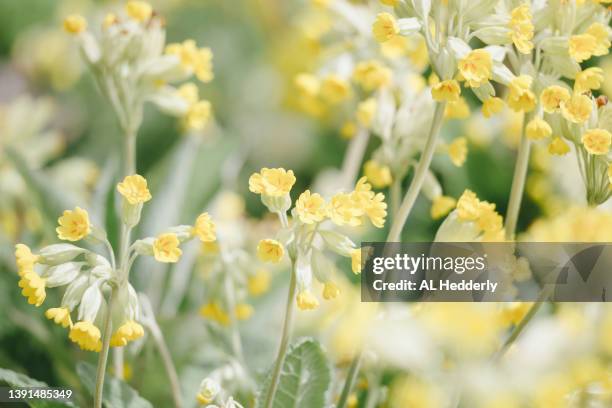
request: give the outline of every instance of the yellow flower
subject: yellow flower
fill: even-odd
[[[319,305],[317,298],[308,290],[303,290],[298,293],[297,298],[297,305],[300,310],[312,310],[316,309]]]
[[[296,180],[292,170],[287,171],[282,168],[269,169],[267,168],[262,168],[260,173],[254,173],[249,179],[249,188],[251,192],[267,196],[276,197],[281,197],[289,193]]]
[[[568,90],[564,87],[556,85],[548,87],[544,89],[540,95],[540,101],[544,110],[548,113],[553,113],[557,111],[562,103],[570,99],[570,94]]]
[[[168,263],[174,263],[178,261],[182,253],[181,249],[178,247],[180,242],[176,234],[172,233],[162,233],[153,241],[153,251],[155,259],[159,262]]]
[[[504,103],[502,99],[497,97],[491,97],[484,101],[482,107],[482,112],[485,117],[488,118],[497,113],[501,112],[504,106]]]
[[[320,222],[327,216],[327,207],[325,201],[322,196],[316,193],[311,194],[309,190],[305,190],[299,197],[295,204],[296,212],[301,222],[307,224],[311,224]]]
[[[177,92],[180,97],[190,105],[197,103],[199,99],[199,91],[197,86],[193,83],[189,82],[182,85],[178,87]]]
[[[174,55],[178,57],[184,71],[188,73],[194,73],[199,80],[206,83],[211,81],[214,77],[212,70],[212,60],[213,56],[212,51],[208,48],[198,48],[194,40],[186,40],[182,43],[174,43],[166,45],[165,53],[168,55]]]
[[[377,101],[373,98],[368,98],[358,104],[356,114],[356,118],[359,124],[364,127],[369,127],[376,113],[377,109]]]
[[[593,51],[593,55],[600,56],[608,54],[611,43],[609,39],[609,30],[606,26],[598,22],[593,23],[587,28],[586,33],[594,37],[596,41],[596,44]]]
[[[379,164],[376,160],[368,160],[364,165],[364,173],[367,178],[375,188],[383,188],[389,186],[392,182],[392,177],[390,168],[388,166]]]
[[[315,76],[311,74],[307,73],[299,73],[294,79],[294,84],[297,89],[300,93],[311,97],[315,97],[319,92],[321,85],[319,79]]]
[[[526,136],[533,140],[539,140],[548,137],[552,134],[552,130],[549,124],[541,118],[534,118],[527,124],[526,129]]]
[[[378,228],[383,228],[387,213],[386,211],[387,205],[384,201],[385,196],[381,193],[375,194],[372,190],[372,186],[367,181],[367,177],[361,177],[358,181],[353,192],[349,195],[355,206],[361,210],[370,220],[373,225]]]
[[[343,139],[352,139],[355,135],[357,131],[357,127],[355,123],[352,121],[346,121],[342,126],[340,130],[340,134]]]
[[[472,51],[464,58],[458,62],[458,69],[464,79],[468,82],[469,86],[474,88],[479,87],[492,78],[492,59],[490,54],[484,49],[477,49]]]
[[[330,74],[322,80],[320,92],[322,97],[327,101],[332,104],[336,104],[341,102],[347,99],[350,95],[351,90],[348,82],[344,79],[338,75],[334,74]]]
[[[452,142],[448,147],[447,151],[451,161],[455,166],[460,167],[465,163],[467,156],[468,151],[467,144],[467,139],[464,137],[459,137]]]
[[[218,302],[213,302],[205,305],[201,307],[199,312],[202,317],[215,321],[220,324],[224,326],[229,325],[230,321],[230,317],[223,309]]]
[[[384,12],[378,14],[375,21],[373,25],[372,32],[374,36],[377,41],[382,43],[387,41],[391,39],[396,36],[399,32],[399,27],[397,21],[390,13]]]
[[[499,231],[503,228],[503,218],[495,210],[495,205],[482,200],[479,205],[479,213],[478,217],[477,224],[480,229],[486,233],[493,233]]]
[[[568,144],[559,137],[555,137],[551,142],[548,147],[548,152],[551,154],[555,155],[562,156],[566,154],[570,151],[570,148]]]
[[[569,121],[575,123],[582,123],[588,120],[592,109],[592,103],[590,98],[584,95],[580,94],[573,94],[570,99],[561,103],[561,112],[564,118]]]
[[[352,75],[354,81],[367,91],[371,91],[389,85],[392,79],[392,73],[390,69],[378,61],[376,60],[369,60],[367,61],[363,61],[357,64]]]
[[[530,302],[512,302],[508,307],[504,308],[501,312],[501,319],[504,326],[516,325],[520,322],[530,309],[534,305]]]
[[[113,13],[107,13],[103,20],[102,25],[103,28],[106,29],[110,27],[115,24],[117,24],[118,20],[117,16]]]
[[[575,61],[579,63],[591,58],[591,57],[597,48],[597,38],[590,34],[581,34],[577,35],[570,36],[568,43],[569,47],[569,54],[571,58]]]
[[[73,241],[77,241],[86,237],[91,231],[91,227],[87,211],[76,206],[74,210],[65,210],[62,215],[58,220],[59,225],[56,229],[59,239]]]
[[[455,101],[448,102],[445,108],[444,117],[448,119],[464,119],[470,116],[470,109],[464,97],[460,97]]]
[[[190,130],[200,130],[204,129],[209,120],[211,116],[212,107],[210,102],[206,100],[201,100],[191,105],[190,105],[183,119],[186,128]]]
[[[238,320],[248,320],[252,315],[254,311],[253,307],[250,305],[245,303],[241,303],[236,305],[235,311],[235,315]]]
[[[439,102],[445,101],[447,102],[458,101],[461,91],[459,84],[456,80],[452,79],[439,82],[433,85],[431,90],[433,99]]]
[[[331,281],[329,281],[324,284],[323,292],[322,295],[325,300],[330,300],[334,299],[340,294],[340,290],[336,284]]]
[[[129,1],[125,6],[125,11],[128,16],[133,19],[139,22],[144,22],[150,19],[152,15],[153,10],[150,4],[144,1]]]
[[[212,242],[216,240],[216,227],[209,214],[205,212],[197,217],[195,224],[192,228],[191,233],[199,238],[201,242]]]
[[[534,109],[536,104],[536,99],[534,94],[530,89],[533,79],[527,75],[521,75],[512,80],[509,86],[510,93],[509,91],[508,103],[509,107],[515,111],[521,111],[528,112]]]
[[[81,321],[73,325],[69,333],[69,339],[78,344],[81,349],[91,351],[100,352],[102,347],[100,330],[91,322],[87,321]]]
[[[432,219],[436,220],[441,218],[448,214],[456,205],[456,200],[452,197],[440,195],[433,200],[430,212]]]
[[[152,198],[147,186],[147,182],[145,178],[137,174],[129,176],[126,176],[122,182],[118,183],[117,188],[118,192],[132,205],[140,204],[148,201]]]
[[[132,320],[128,320],[121,325],[112,335],[110,341],[110,345],[113,347],[122,347],[127,345],[131,341],[136,340],[140,338],[144,335],[144,330],[142,326],[138,323]]]
[[[46,311],[45,315],[48,319],[53,320],[56,324],[60,325],[65,328],[72,326],[72,321],[70,315],[70,310],[64,306],[59,308],[51,308]]]
[[[253,275],[249,276],[247,280],[247,288],[250,295],[256,297],[261,295],[265,293],[269,289],[271,278],[270,274],[267,270],[261,269],[256,271]]]
[[[477,197],[475,193],[467,189],[466,189],[462,195],[459,199],[457,203],[457,214],[459,218],[465,221],[471,221],[475,220],[479,217],[480,211],[480,201]]]
[[[380,0],[380,2],[381,4],[389,6],[394,7],[398,4],[400,0]]]
[[[361,248],[356,248],[351,251],[351,268],[354,274],[361,274],[362,264]]]
[[[18,269],[18,273],[21,278],[25,273],[29,272],[33,272],[34,264],[40,259],[39,255],[34,255],[28,246],[20,243],[15,246],[15,254],[16,262]]]
[[[40,277],[37,273],[33,272],[25,272],[21,277],[17,285],[22,288],[22,295],[28,298],[28,303],[34,305],[38,307],[43,303],[46,297],[45,284],[46,286],[46,279]]]
[[[275,240],[271,239],[263,239],[258,243],[257,250],[257,255],[260,260],[266,262],[278,263],[282,258],[284,254],[284,249],[281,243]]]
[[[590,129],[585,132],[582,136],[581,140],[587,152],[593,155],[602,155],[607,154],[610,148],[612,141],[612,134],[608,131],[604,129]]]
[[[65,31],[71,34],[79,34],[87,29],[87,21],[82,15],[73,14],[66,17],[63,22],[63,26]]]
[[[329,216],[333,223],[340,226],[346,225],[353,226],[357,226],[362,224],[361,217],[365,214],[363,210],[353,198],[351,194],[343,193],[338,193],[331,198],[329,206]]]
[[[602,68],[596,67],[592,67],[584,70],[576,75],[574,85],[574,92],[579,93],[587,92],[593,90],[600,89],[602,83],[604,79],[604,72]]]
[[[529,54],[534,46],[531,40],[533,39],[534,33],[534,26],[532,22],[532,15],[528,4],[524,4],[517,7],[511,11],[511,18],[509,23],[509,27],[512,31],[510,35],[512,41],[519,52],[525,54]]]

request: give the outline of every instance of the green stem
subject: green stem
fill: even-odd
[[[519,213],[524,190],[529,161],[530,145],[530,141],[526,135],[526,127],[530,117],[526,113],[523,117],[523,122],[520,142],[512,183],[509,201],[507,209],[505,227],[505,236],[508,241],[514,239]]]
[[[335,408],[344,408],[346,405],[353,386],[357,378],[359,372],[359,368],[361,364],[362,353],[360,350],[354,357],[352,361],[348,371],[346,380],[337,404]]]
[[[169,379],[175,408],[180,408],[183,406],[182,401],[180,384],[177,372],[175,367],[169,350],[163,336],[161,330],[157,324],[156,322],[150,325],[151,334],[161,356],[164,367]],[[154,316],[150,319],[154,321]]]
[[[94,393],[94,408],[102,408],[102,400],[103,390],[106,368],[111,336],[112,325],[111,320],[111,307],[115,298],[117,290],[115,286],[113,286],[108,301],[108,308],[104,323],[103,331],[102,346],[99,357],[97,367],[95,392]]]

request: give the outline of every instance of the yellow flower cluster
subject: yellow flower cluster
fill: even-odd
[[[174,55],[178,57],[184,71],[189,74],[194,73],[199,80],[205,83],[212,81],[214,77],[212,69],[212,62],[213,54],[209,47],[198,48],[194,40],[189,39],[181,43],[174,43],[166,45],[165,53],[168,55]]]
[[[390,85],[392,78],[392,73],[390,69],[378,61],[376,60],[370,60],[366,61],[363,61],[357,64],[352,74],[353,80],[365,90],[368,91],[372,91]]]
[[[477,198],[476,194],[469,190],[465,190],[463,194],[459,199],[456,206],[458,218],[462,220],[474,222],[477,227],[483,232],[483,241],[498,241],[503,240],[504,233],[503,222],[503,218],[495,210],[495,204],[486,201],[482,201]]]
[[[200,100],[198,87],[192,83],[185,83],[178,88],[177,91],[178,95],[187,103],[188,107],[183,117],[183,125],[186,130],[203,130],[211,117],[212,107],[211,103],[206,100]]]
[[[333,223],[340,226],[346,225],[353,226],[358,226],[363,224],[362,217],[367,216],[373,225],[378,228],[383,228],[387,213],[386,209],[387,205],[384,201],[384,194],[380,193],[374,193],[371,186],[367,181],[367,177],[362,177],[357,183],[354,190],[350,193],[338,193],[332,197],[329,206],[329,216]]]
[[[126,176],[122,182],[118,183],[117,190],[131,205],[141,204],[150,200],[152,197],[148,188],[146,179],[138,174]]]
[[[601,56],[608,53],[611,44],[609,38],[608,28],[600,23],[597,22],[590,25],[584,33],[571,36],[568,41],[568,51],[571,58],[575,61],[579,63],[589,59],[593,56]]]
[[[389,186],[392,182],[392,176],[390,168],[387,165],[381,164],[374,160],[368,160],[364,165],[364,174],[371,183],[373,187],[380,189]]]
[[[511,11],[511,18],[509,24],[511,40],[519,52],[525,54],[529,54],[532,50],[534,46],[532,40],[534,36],[534,26],[532,22],[532,15],[528,4],[522,4]]]
[[[515,78],[510,82],[509,87],[508,106],[512,109],[517,112],[521,111],[526,112],[532,111],[536,105],[536,98],[534,94],[530,89],[533,81],[533,78],[527,75],[522,75]]]
[[[458,68],[461,75],[470,87],[475,88],[479,87],[490,80],[492,77],[492,59],[490,54],[484,49],[477,49],[472,51],[464,58],[458,62]]]

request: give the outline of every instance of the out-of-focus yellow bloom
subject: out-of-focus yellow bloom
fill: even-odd
[[[185,125],[187,129],[194,130],[201,130],[205,127],[209,120],[211,116],[212,109],[210,101],[205,100],[201,100],[189,106],[189,107],[183,119]]]
[[[331,198],[329,206],[329,216],[333,223],[340,226],[346,225],[353,226],[362,225],[361,217],[365,214],[363,210],[353,198],[350,194],[344,193],[338,193]]]
[[[53,320],[56,324],[60,325],[65,328],[72,326],[72,321],[70,315],[70,310],[65,307],[61,307],[57,308],[51,308],[46,311],[45,315],[48,319]]]
[[[389,40],[398,35],[399,31],[399,27],[397,22],[395,18],[390,13],[384,12],[378,14],[372,28],[372,32],[374,36],[377,41],[383,43]]]
[[[56,229],[59,239],[73,241],[77,241],[87,236],[91,231],[91,227],[87,211],[76,206],[74,210],[65,210],[62,215],[58,220],[59,225]]]
[[[356,114],[356,118],[360,125],[364,127],[369,127],[376,113],[377,109],[377,101],[373,98],[368,98],[358,104]]]
[[[319,305],[319,301],[310,291],[306,290],[301,290],[298,294],[296,299],[299,310],[312,310],[316,309]]]
[[[191,233],[199,238],[201,242],[212,242],[216,240],[216,227],[210,216],[206,211],[198,216],[194,225],[192,229]]]
[[[181,63],[182,68],[187,72],[193,72],[199,80],[206,83],[211,81],[214,77],[212,69],[212,60],[213,56],[212,51],[208,48],[198,48],[194,40],[189,39],[184,41],[183,43],[174,43],[166,45],[165,53],[169,55],[174,55],[178,57]]]
[[[387,205],[384,201],[385,196],[381,193],[375,194],[372,190],[372,186],[367,181],[367,177],[361,177],[356,184],[354,191],[350,195],[351,197],[363,211],[373,225],[378,228],[382,228],[384,225],[387,213],[386,211]]]
[[[458,101],[461,91],[459,84],[456,80],[452,79],[450,80],[445,80],[434,84],[431,91],[433,99],[439,102],[445,101],[448,102]]]
[[[548,113],[553,113],[560,109],[561,104],[566,101],[570,99],[570,94],[568,90],[564,87],[556,85],[548,87],[544,89],[540,95],[540,101],[544,110]]]
[[[526,136],[530,139],[534,140],[538,140],[543,139],[548,137],[552,134],[552,130],[549,124],[541,118],[535,118],[528,122],[526,129]]]
[[[18,286],[22,288],[22,295],[28,299],[28,303],[34,305],[38,307],[43,303],[46,297],[45,284],[46,286],[46,279],[40,277],[37,273],[33,272],[25,272],[21,278],[18,283]]]
[[[533,79],[533,78],[527,75],[522,75],[515,78],[510,82],[509,89],[508,104],[510,108],[517,112],[519,111],[528,112],[534,109],[536,104],[536,98],[534,94],[530,89]]]
[[[352,75],[354,81],[367,91],[371,91],[389,85],[392,79],[392,73],[390,69],[378,61],[376,60],[369,60],[367,61],[363,61],[357,64]]]
[[[391,59],[395,59],[404,56],[408,54],[413,50],[410,45],[409,39],[405,37],[401,36],[394,36],[393,38],[387,41],[380,44],[381,54],[387,58]]]
[[[264,239],[259,241],[257,248],[257,255],[260,260],[266,262],[278,263],[282,258],[284,254],[284,249],[281,243],[275,240],[271,239]]]
[[[504,103],[502,99],[497,97],[493,97],[486,99],[483,103],[482,108],[482,112],[485,117],[489,118],[493,115],[501,112],[504,106]]]
[[[581,140],[585,148],[590,154],[597,155],[602,155],[607,154],[610,148],[612,141],[612,134],[608,131],[604,129],[590,129],[585,132],[582,136]]]
[[[239,303],[241,304],[237,304],[234,312],[237,319],[240,320],[248,320],[252,315],[254,311],[253,307],[249,304],[245,303]]]
[[[296,212],[301,222],[307,224],[311,224],[320,222],[327,216],[327,207],[325,201],[321,195],[316,193],[312,194],[309,190],[305,190],[299,197],[295,205]]]
[[[362,269],[362,263],[361,248],[357,248],[352,250],[351,255],[351,268],[354,274],[360,274]]]
[[[33,272],[34,264],[40,259],[39,255],[33,254],[28,246],[20,243],[15,245],[15,254],[16,262],[18,269],[18,273],[21,278],[25,273],[29,272]]]
[[[381,4],[389,6],[394,7],[398,4],[400,0],[379,0]]]
[[[567,374],[561,373],[554,373],[542,378],[536,386],[532,402],[529,406],[536,408],[563,407],[568,406],[567,401],[568,394],[573,390],[572,381],[569,379]]]
[[[452,197],[440,195],[433,199],[432,204],[430,211],[430,216],[431,214],[432,219],[436,220],[441,218],[448,214],[455,206],[457,201]]]
[[[458,69],[462,76],[469,85],[469,86],[474,88],[479,87],[492,78],[492,59],[490,53],[483,49],[477,49],[472,51],[464,58],[458,62]]]
[[[81,321],[73,325],[69,333],[69,339],[78,344],[81,349],[88,351],[92,351],[99,352],[102,347],[100,330],[91,322],[87,321]]]
[[[511,304],[501,310],[501,317],[502,325],[507,326],[513,325],[517,325],[524,317],[530,309],[533,303],[527,302],[512,302]]]
[[[254,193],[274,197],[281,197],[289,193],[296,180],[292,170],[287,171],[282,168],[276,168],[272,169],[266,168],[262,168],[260,173],[254,173],[249,179],[249,190]]]
[[[136,174],[134,175],[126,176],[122,182],[118,183],[117,190],[131,205],[137,205],[149,201],[152,197],[148,188],[146,179],[140,175]]]
[[[355,135],[357,131],[357,127],[355,123],[352,121],[346,121],[342,126],[340,130],[340,134],[342,138],[347,139],[352,139]]]
[[[534,34],[534,26],[532,22],[532,15],[528,4],[522,4],[511,11],[511,18],[509,24],[509,28],[512,30],[511,35],[511,39],[518,51],[524,54],[529,54],[532,50],[534,46],[532,41]]]
[[[604,79],[604,73],[602,68],[598,67],[590,67],[578,73],[575,78],[574,87],[574,92],[580,93],[587,92],[593,90],[600,89],[602,83]]]
[[[338,286],[333,282],[329,281],[324,284],[323,292],[322,295],[325,300],[330,300],[334,299],[340,294],[340,290]]]
[[[584,123],[589,117],[593,106],[590,98],[581,94],[573,94],[570,99],[561,103],[561,112],[564,118],[569,121],[575,123]]]
[[[470,113],[470,109],[465,99],[460,96],[457,100],[448,102],[445,108],[444,117],[448,119],[465,119],[469,117]]]
[[[178,95],[190,105],[197,103],[199,99],[199,91],[197,85],[191,82],[188,82],[178,87],[177,91]]]
[[[110,345],[113,347],[122,347],[127,345],[130,341],[134,341],[140,338],[144,335],[144,330],[142,326],[138,323],[132,320],[124,322],[111,336]]]
[[[271,279],[270,272],[263,269],[259,269],[252,275],[248,277],[247,282],[247,288],[250,295],[256,297],[261,295],[265,293],[269,288]]]
[[[182,254],[182,252],[179,246],[180,242],[176,234],[172,233],[162,233],[153,241],[153,251],[155,259],[159,262],[168,263],[173,263],[177,262]]]
[[[390,395],[391,407],[437,408],[445,406],[444,394],[443,391],[432,384],[421,381],[413,377],[403,377],[393,382],[391,386]]]
[[[465,163],[467,156],[468,151],[467,144],[467,139],[464,137],[460,137],[455,139],[452,143],[448,145],[448,149],[447,151],[451,161],[455,166],[460,167]]]
[[[579,63],[591,58],[597,47],[597,39],[593,36],[589,34],[578,34],[570,37],[568,41],[569,50],[569,54],[571,58],[575,61]]]
[[[102,24],[102,28],[106,29],[118,23],[118,19],[116,15],[113,13],[107,13],[104,18]]]
[[[125,11],[128,16],[133,19],[139,22],[144,22],[149,20],[152,16],[153,10],[150,4],[144,1],[128,1],[125,6]]]
[[[341,102],[349,98],[351,91],[349,83],[344,79],[338,75],[334,74],[330,74],[323,79],[321,83],[320,93],[323,98],[328,102],[332,104],[336,104]]]
[[[595,208],[587,207],[572,207],[551,218],[542,218],[537,220],[532,224],[522,240],[533,242],[608,242],[612,241],[612,214]]]
[[[379,189],[384,188],[388,186],[392,183],[392,178],[391,171],[389,167],[381,164],[374,160],[368,160],[364,165],[364,174],[374,187]]]
[[[296,88],[300,93],[308,96],[313,97],[317,96],[320,90],[321,85],[319,79],[314,75],[307,73],[299,73],[294,79],[294,84]]]
[[[569,145],[562,139],[559,137],[555,137],[551,142],[548,147],[548,152],[551,154],[555,155],[562,156],[568,153],[569,153],[570,149]]]
[[[79,34],[87,29],[87,21],[82,15],[73,14],[66,17],[63,22],[63,26],[65,31],[71,34]]]
[[[226,313],[218,302],[212,302],[202,306],[199,311],[200,315],[205,318],[216,322],[224,326],[229,325],[230,321],[230,316]]]

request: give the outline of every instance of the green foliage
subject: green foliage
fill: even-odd
[[[49,387],[46,383],[31,378],[24,374],[18,373],[11,370],[0,368],[0,382],[5,382],[11,387],[15,388],[34,387]],[[34,408],[49,408],[72,407],[77,407],[73,403],[69,402],[36,401],[32,401],[27,404]]]

